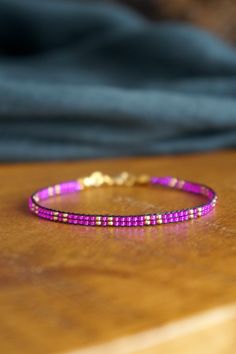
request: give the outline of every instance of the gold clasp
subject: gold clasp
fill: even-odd
[[[104,185],[111,186],[132,186],[136,184],[147,184],[151,178],[147,175],[142,175],[136,176],[129,173],[125,171],[115,176],[111,176],[98,171],[95,172],[93,172],[90,176],[82,178],[78,180],[80,182],[83,187],[99,187]]]

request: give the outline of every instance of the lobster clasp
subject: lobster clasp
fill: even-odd
[[[80,183],[85,187],[99,187],[104,185],[111,186],[132,186],[136,184],[145,184],[149,182],[150,178],[148,175],[142,175],[136,176],[128,172],[124,171],[119,174],[115,176],[111,176],[107,174],[103,174],[102,172],[98,171],[94,172],[89,176],[81,179],[80,178]]]
[[[89,176],[83,178],[83,185],[86,187],[98,187],[103,185],[107,179],[106,174],[105,176],[102,172],[96,171]]]

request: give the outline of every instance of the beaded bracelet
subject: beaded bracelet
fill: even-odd
[[[210,188],[204,185],[182,180],[172,177],[150,177],[146,175],[134,176],[126,172],[122,172],[119,176],[113,177],[95,171],[92,175],[76,180],[65,182],[39,190],[32,195],[29,199],[29,207],[32,212],[42,218],[54,221],[77,225],[96,226],[112,226],[119,227],[128,226],[130,227],[155,225],[179,222],[185,221],[203,216],[209,213],[215,207],[217,199],[216,193]],[[123,186],[144,185],[142,184],[160,185],[189,192],[195,194],[201,195],[207,198],[207,202],[192,208],[170,211],[162,213],[158,213],[135,215],[103,215],[85,214],[56,210],[42,206],[40,202],[57,195],[64,195],[70,193],[77,192],[91,187],[110,186]]]

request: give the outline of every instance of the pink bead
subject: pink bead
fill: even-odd
[[[138,219],[140,221],[144,221],[145,217],[143,216],[139,216]]]

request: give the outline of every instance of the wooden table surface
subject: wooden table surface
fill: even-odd
[[[93,354],[140,353],[172,353],[235,353],[236,339],[236,151],[227,151],[196,155],[138,158],[55,163],[11,164],[0,164],[0,215],[0,352],[6,354],[88,353]],[[209,216],[181,224],[136,228],[112,228],[73,226],[40,220],[27,211],[27,197],[40,187],[86,175],[97,170],[112,174],[125,170],[135,173],[147,173],[153,175],[171,175],[207,184],[218,191],[219,201],[216,211]],[[185,207],[198,203],[200,199],[184,193],[151,187],[123,187],[92,189],[73,196],[51,200],[50,205],[89,212],[117,213],[146,212]]]

